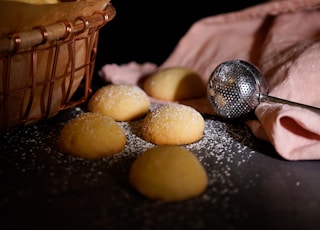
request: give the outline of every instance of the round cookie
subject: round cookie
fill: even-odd
[[[191,107],[186,105],[173,103],[169,104],[163,105],[149,112],[143,121],[141,129],[141,134],[143,138],[147,141],[151,142],[158,145],[180,145],[189,144],[197,141],[202,138],[205,126],[205,122],[202,116],[198,111]]]
[[[168,202],[181,201],[200,195],[206,189],[208,182],[207,174],[203,166],[194,155],[193,153],[179,146],[168,146],[162,145],[147,150],[135,159],[131,167],[129,174],[129,181],[140,193],[151,199],[159,199]]]
[[[147,94],[154,98],[162,100],[171,101],[178,101],[195,98],[198,98],[206,95],[206,87],[200,76],[195,72],[185,67],[171,67],[164,69],[160,70],[149,76],[145,79],[143,87]]]
[[[111,84],[100,88],[97,90],[91,98],[88,103],[88,109],[92,112],[96,112],[107,115],[117,121],[127,121],[137,119],[145,115],[149,110],[151,104],[150,100],[148,96],[142,89],[135,85],[121,85]]]
[[[91,112],[82,114],[66,123],[62,129],[58,141],[58,146],[60,151],[64,153],[83,158],[96,159],[119,153],[125,148],[126,142],[126,135],[122,127],[114,120],[108,116],[97,113],[92,113]]]

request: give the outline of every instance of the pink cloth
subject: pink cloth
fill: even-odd
[[[140,78],[159,69],[176,66],[183,66],[191,68],[202,76],[205,83],[216,66],[222,62],[229,60],[238,59],[250,61],[260,69],[266,78],[270,88],[269,95],[313,106],[320,108],[320,0],[275,0],[234,12],[208,17],[194,23],[189,30],[181,39],[172,53],[160,67],[151,63],[139,64],[134,62],[120,66],[116,65],[105,65],[100,72],[102,77],[109,82],[116,83],[138,84]],[[315,160],[320,159],[320,114],[297,107],[272,103],[261,103],[255,110],[257,120],[251,120],[246,122],[256,136],[272,143],[277,152],[286,160]],[[192,106],[203,113],[213,113],[206,98],[181,102]]]

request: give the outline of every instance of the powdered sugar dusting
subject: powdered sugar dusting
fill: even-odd
[[[250,143],[250,137],[246,137],[248,134],[245,128],[242,133],[236,132],[230,132],[229,124],[213,119],[206,119],[206,123],[203,138],[195,143],[190,144],[183,146],[196,154],[198,158],[208,170],[211,180],[211,185],[216,180],[217,174],[222,172],[226,178],[231,175],[229,164],[235,164],[239,167],[250,159],[252,153],[248,154],[248,148],[246,142]],[[37,151],[45,152],[45,156],[54,159],[58,165],[68,161],[87,161],[78,158],[74,158],[70,156],[66,156],[58,151],[56,144],[59,132],[67,121],[62,121],[56,126],[50,127],[50,131],[43,135],[43,131],[38,129],[44,124],[40,124],[27,127],[21,130],[14,135],[6,134],[1,137],[2,141],[9,143],[21,143],[14,146],[14,150],[17,154],[21,153],[20,158],[23,161],[32,157],[40,157],[35,155]],[[120,164],[123,158],[133,158],[155,145],[144,140],[141,135],[142,118],[131,122],[117,122],[124,128],[127,138],[127,143],[124,151],[108,158],[104,159],[110,167],[114,164]],[[73,110],[69,119],[77,116],[85,112],[78,107]],[[15,166],[23,172],[30,170],[22,164],[18,165]],[[153,110],[159,106],[154,104],[151,108]],[[235,142],[235,139],[244,139],[240,142]],[[25,145],[33,147],[25,150]],[[40,168],[46,166],[36,166]],[[218,171],[213,170],[217,167]],[[36,163],[31,164],[31,166],[35,165]],[[0,157],[5,157],[2,154]],[[246,153],[244,155],[240,153]]]
[[[87,111],[77,107],[67,111],[63,111],[56,117],[45,123],[41,123],[27,127],[17,131],[1,134],[1,143],[8,143],[1,147],[0,162],[6,162],[6,167],[0,167],[0,179],[12,171],[23,186],[17,188],[16,182],[8,183],[7,189],[14,195],[18,191],[21,196],[27,196],[31,194],[38,194],[44,192],[48,194],[61,194],[68,191],[76,191],[95,187],[104,188],[110,200],[117,201],[117,205],[121,205],[121,199],[138,199],[141,203],[141,199],[148,200],[134,193],[127,179],[128,174],[131,164],[139,154],[155,145],[144,140],[141,135],[142,119],[128,122],[117,122],[124,128],[127,138],[127,142],[124,150],[118,154],[98,160],[87,160],[60,153],[57,147],[56,142],[60,131],[67,121]],[[230,124],[211,117],[205,117],[205,128],[202,140],[183,146],[193,152],[205,168],[208,175],[209,182],[207,190],[201,195],[187,203],[183,202],[176,205],[187,205],[182,209],[195,211],[194,202],[200,203],[196,209],[202,210],[209,205],[214,205],[225,215],[243,215],[234,209],[233,213],[227,212],[233,198],[239,193],[238,185],[241,178],[235,169],[240,169],[248,163],[254,152],[251,148],[252,137],[245,126]],[[144,205],[136,205],[135,211],[127,210],[133,215],[149,217]],[[23,187],[24,181],[37,181],[39,177],[45,181],[37,182],[37,187],[33,188]],[[156,108],[160,105],[152,104],[151,110]],[[174,211],[166,213],[166,215],[175,215]],[[149,225],[160,220],[154,219]],[[6,199],[10,202],[11,193]],[[253,182],[247,186],[255,186]]]

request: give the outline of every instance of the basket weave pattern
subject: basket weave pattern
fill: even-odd
[[[28,33],[23,38],[17,34],[10,35],[7,40],[8,46],[7,50],[0,53],[0,71],[1,76],[0,89],[0,130],[2,131],[31,124],[55,115],[59,111],[82,103],[86,101],[91,92],[91,82],[97,51],[97,45],[99,29],[114,17],[115,11],[110,3],[105,10],[97,12],[90,17],[85,18],[80,16],[74,22],[60,21],[51,27],[58,26],[63,28],[62,36],[58,38],[53,38],[48,32],[50,28],[41,27],[35,28],[32,32],[35,39],[38,44],[31,44],[30,46],[21,48],[23,41],[28,40]],[[76,99],[74,94],[76,91],[80,94]]]

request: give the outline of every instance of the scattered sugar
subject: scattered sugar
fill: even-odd
[[[216,164],[221,166],[226,159],[226,162],[234,163],[234,156],[239,153],[247,151],[247,147],[241,143],[234,143],[234,139],[239,137],[243,138],[247,135],[245,130],[243,133],[229,133],[225,131],[229,129],[228,124],[211,119],[206,122],[206,125],[203,138],[198,142],[185,146],[186,148],[191,150],[196,153],[200,161],[208,167],[212,166]],[[48,129],[46,124],[40,124],[29,126],[16,132],[11,133],[7,133],[1,136],[1,141],[8,144],[4,148],[14,145],[13,153],[20,154],[19,158],[22,162],[29,159],[40,151],[48,154],[44,157],[54,158],[58,164],[65,164],[70,161],[72,157],[66,159],[64,154],[59,153],[55,144],[56,139],[59,135],[59,131],[66,122],[63,120],[55,126],[50,126],[50,130]],[[121,153],[111,157],[106,161],[110,165],[120,162],[123,157],[134,157],[154,145],[142,139],[140,129],[142,123],[142,119],[129,122],[118,122],[125,130],[127,137],[127,142],[125,150]],[[85,112],[78,107],[76,107],[69,116],[69,119],[76,117]],[[236,163],[240,165],[250,159],[251,154],[240,157],[244,158]],[[229,174],[229,168],[226,164],[226,174]],[[211,159],[210,162],[206,162],[206,159]],[[30,146],[32,148],[26,148],[26,146]],[[7,155],[1,155],[1,157],[5,157]],[[23,171],[27,171],[29,169],[23,169]],[[6,148],[2,151],[6,152]],[[22,167],[21,165],[17,165],[18,167]],[[153,109],[158,106],[153,106]]]
[[[1,135],[1,143],[7,143],[1,147],[0,162],[6,162],[8,168],[0,170],[0,178],[5,178],[4,174],[13,171],[17,172],[21,181],[37,181],[40,175],[45,181],[43,187],[39,185],[42,190],[48,189],[50,194],[59,194],[67,191],[80,189],[84,187],[93,187],[98,186],[107,188],[106,182],[122,181],[113,185],[121,187],[115,189],[121,194],[126,194],[130,198],[136,197],[120,185],[127,182],[127,177],[130,166],[134,159],[142,153],[155,145],[142,139],[140,128],[142,124],[142,119],[129,122],[118,122],[126,132],[127,140],[125,149],[119,154],[99,160],[89,160],[77,158],[60,153],[55,142],[59,136],[59,132],[67,121],[85,112],[82,108],[77,107],[68,111],[61,112],[57,117],[50,120],[46,123],[41,123],[27,127],[23,129]],[[203,138],[195,143],[183,146],[195,154],[207,171],[209,181],[206,192],[190,203],[186,208],[194,209],[192,202],[198,202],[204,205],[217,205],[222,212],[228,210],[233,197],[239,193],[238,183],[242,179],[235,169],[240,169],[249,162],[254,153],[251,149],[252,137],[244,125],[231,124],[209,117],[205,117],[206,123]],[[19,193],[24,194],[33,193],[37,194],[39,191],[20,188]],[[255,186],[254,178],[259,178],[259,174],[256,174],[247,186]],[[15,184],[11,182],[9,190],[15,192],[17,188]],[[241,215],[235,210],[233,214],[227,213],[224,215]],[[159,106],[152,104],[151,110]],[[143,215],[149,215],[141,210]],[[200,204],[199,209],[204,209]],[[116,197],[116,193],[110,195]],[[301,184],[297,181],[296,186]]]

